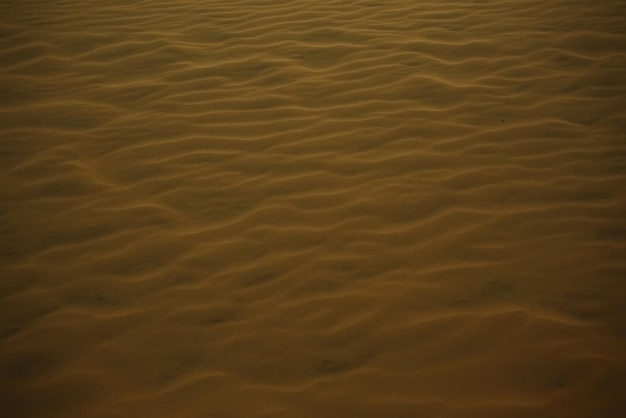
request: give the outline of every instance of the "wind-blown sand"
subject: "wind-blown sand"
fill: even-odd
[[[0,217],[0,416],[8,418],[256,418],[377,418],[624,417],[626,402],[626,25],[623,0],[381,1],[323,0],[37,1],[4,0],[0,6]]]

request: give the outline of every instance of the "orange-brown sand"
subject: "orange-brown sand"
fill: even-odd
[[[626,416],[626,22],[626,3],[621,0],[476,0],[472,1],[364,0],[3,0],[0,5],[0,415],[4,418],[326,418],[621,418]]]

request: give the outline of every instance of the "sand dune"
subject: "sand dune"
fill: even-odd
[[[8,1],[0,3],[0,168],[2,176],[0,211],[0,416],[12,418],[434,417],[440,418],[495,417],[624,417],[626,385],[626,187],[626,3],[617,0],[479,1],[346,0]]]

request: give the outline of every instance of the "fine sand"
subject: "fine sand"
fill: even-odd
[[[626,3],[622,0],[359,0],[1,0],[0,5],[0,411],[1,418],[621,418],[626,416],[626,41]]]

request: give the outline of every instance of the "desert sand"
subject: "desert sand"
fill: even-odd
[[[0,5],[0,415],[5,418],[518,418],[623,418],[626,414],[626,53],[626,3],[621,0],[476,0],[472,1],[364,0],[87,0],[29,1],[3,0]]]

